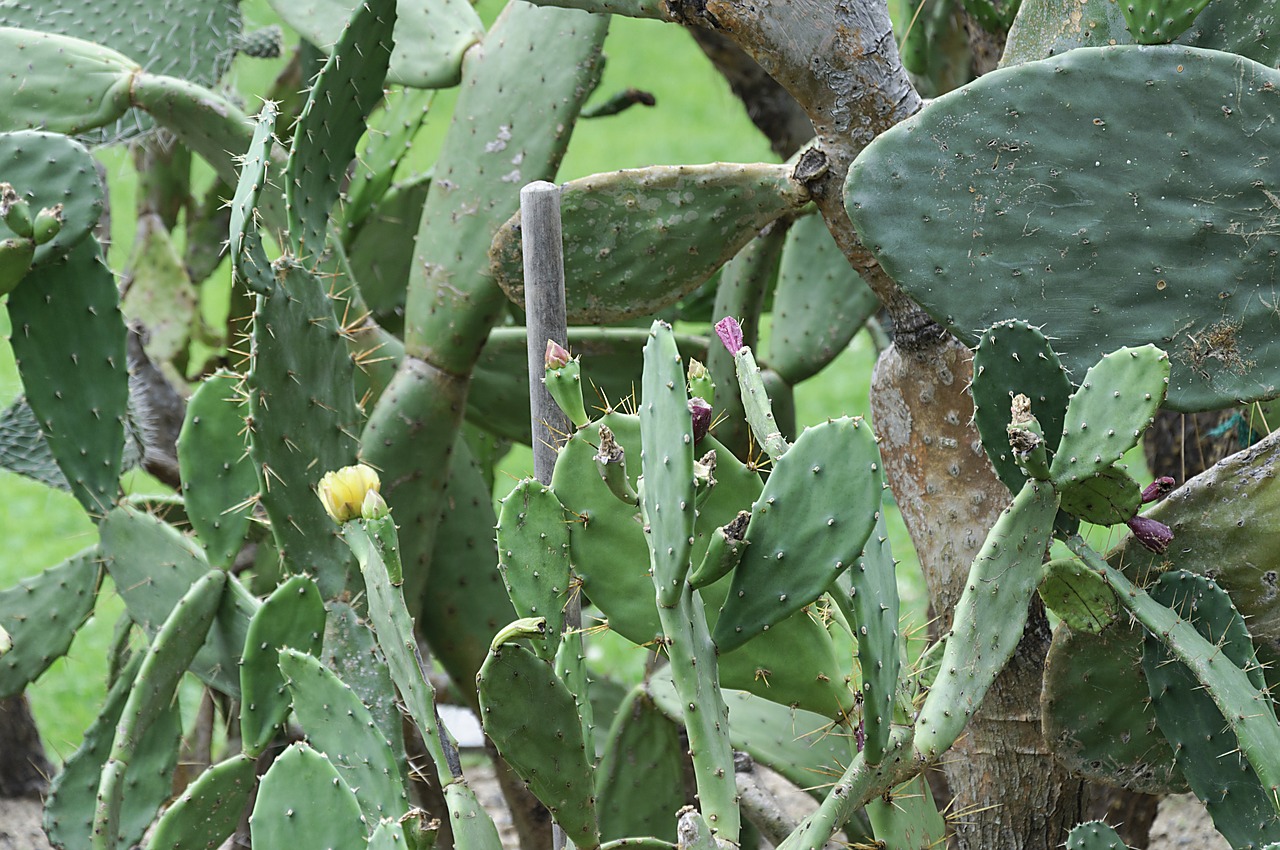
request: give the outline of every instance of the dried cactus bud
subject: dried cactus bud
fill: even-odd
[[[389,507],[377,489],[371,489],[366,492],[362,502],[360,514],[363,519],[368,520],[384,519],[390,515]]]
[[[63,204],[59,203],[51,207],[41,209],[35,219],[33,226],[33,237],[36,245],[42,245],[50,241],[59,234],[65,221],[65,217]]]
[[[27,239],[32,238],[34,232],[28,204],[9,183],[0,183],[0,217],[13,232],[20,237]]]
[[[554,340],[548,339],[544,359],[544,365],[547,370],[564,368],[570,362],[572,358],[569,351]]]
[[[1141,516],[1137,516],[1127,521],[1128,526],[1137,540],[1148,549],[1158,554],[1164,553],[1173,539],[1173,532],[1169,527],[1156,520]]]
[[[380,481],[376,471],[362,463],[326,473],[319,483],[318,494],[327,513],[338,523],[343,523],[361,516],[362,509],[367,493],[380,491]]]
[[[1142,504],[1146,504],[1164,499],[1167,496],[1176,488],[1176,481],[1171,477],[1167,476],[1163,476],[1156,479],[1142,491],[1141,498]]]
[[[698,445],[708,432],[712,421],[712,407],[703,398],[695,397],[688,400],[688,408],[691,415],[694,446]]]
[[[744,337],[742,329],[737,319],[731,316],[721,319],[715,326],[715,330],[718,336],[730,354],[736,355],[744,346]]]
[[[1010,445],[1014,453],[1014,458],[1019,467],[1031,477],[1040,480],[1049,480],[1049,465],[1042,429],[1038,421],[1031,412],[1030,399],[1021,393],[1013,397],[1011,405],[1011,421],[1007,428]]]

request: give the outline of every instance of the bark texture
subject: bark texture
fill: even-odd
[[[925,325],[906,338],[902,333],[878,361],[872,380],[872,405],[886,475],[917,549],[940,632],[949,628],[951,613],[964,588],[971,562],[1011,496],[997,478],[970,423],[973,403],[967,390],[971,377],[971,352],[951,336],[929,332]],[[1041,735],[1039,698],[1044,660],[1051,636],[1043,610],[1036,601],[1015,656],[994,683],[968,730],[942,765],[954,798],[951,814],[956,846],[963,849],[1049,850],[1061,846],[1071,826],[1081,819],[1083,785],[1055,764]]]
[[[0,700],[0,798],[37,797],[46,790],[52,769],[48,761],[25,695],[19,695]]]

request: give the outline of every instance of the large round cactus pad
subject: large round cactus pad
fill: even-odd
[[[1079,48],[1057,57],[999,70],[943,98],[875,140],[853,164],[846,187],[846,205],[862,238],[901,287],[968,343],[998,320],[1019,318],[1045,328],[1066,367],[1076,375],[1117,347],[1152,343],[1168,352],[1173,366],[1167,406],[1181,410],[1209,409],[1280,394],[1280,348],[1271,344],[1280,330],[1280,170],[1273,154],[1280,145],[1280,72],[1239,56],[1180,46]]]

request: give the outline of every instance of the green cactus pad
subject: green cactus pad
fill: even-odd
[[[366,846],[367,833],[359,803],[334,766],[322,755],[304,743],[294,743],[277,758],[260,781],[252,816],[249,821],[253,846],[283,848],[360,848]]]
[[[1273,520],[1280,508],[1279,431],[1250,447],[1222,461],[1180,487],[1166,499],[1152,506],[1144,516],[1164,523],[1174,531],[1174,544],[1163,554],[1152,553],[1129,536],[1108,554],[1108,560],[1134,580],[1145,580],[1150,573],[1177,568],[1211,576],[1228,594],[1248,624],[1263,661],[1280,660],[1280,594],[1276,593],[1280,569],[1280,529]]]
[[[467,399],[467,420],[504,438],[525,443],[530,442],[526,333],[522,327],[495,328],[489,336],[476,367]],[[581,358],[585,403],[589,411],[624,399],[640,386],[642,371],[641,349],[648,337],[647,328],[614,328],[570,327],[568,333],[568,347],[574,355]],[[678,349],[688,357],[706,359],[708,339],[703,336],[676,333]],[[639,464],[638,455],[633,462]]]
[[[546,640],[532,642],[535,652],[546,661],[554,659],[564,622],[563,609],[568,599],[570,579],[570,535],[564,509],[553,492],[535,480],[527,479],[520,482],[503,501],[497,527],[498,564],[517,615],[521,617],[542,617],[546,619]]]
[[[1114,594],[1104,581],[1074,557],[1050,560],[1045,566],[1045,576],[1037,591],[1046,607],[1074,630],[1097,634],[1112,623],[1118,614],[1119,606]]]
[[[1136,516],[1141,505],[1142,492],[1139,484],[1118,465],[1112,465],[1061,488],[1061,510],[1085,522],[1101,525],[1114,525],[1124,523]]]
[[[121,309],[131,322],[141,323],[146,330],[143,340],[143,350],[153,363],[170,364],[185,362],[199,311],[198,294],[187,273],[170,231],[158,213],[144,213],[138,216],[133,248],[122,287]]]
[[[313,572],[325,598],[332,598],[353,585],[354,563],[314,490],[323,474],[355,463],[360,416],[352,388],[353,365],[334,315],[332,303],[319,279],[298,265],[288,263],[278,270],[279,286],[271,296],[260,296],[254,318],[252,366],[248,376],[249,410],[254,420],[249,443],[261,485],[261,500],[272,523],[272,530],[288,570]]]
[[[502,850],[503,846],[496,827],[491,817],[481,805],[472,789],[464,783],[453,783],[445,787],[444,793],[454,837],[454,847],[458,850]]]
[[[426,173],[404,183],[392,186],[365,215],[358,230],[348,244],[348,260],[367,305],[381,326],[394,333],[402,333],[408,281],[414,254],[414,242],[404,238],[405,229],[420,219],[431,181],[431,173]]]
[[[11,641],[10,649],[0,655],[0,698],[7,698],[21,693],[28,684],[36,679],[57,659],[65,655],[79,629],[93,612],[102,575],[97,548],[91,547],[59,564],[0,593],[0,629],[6,631]]]
[[[144,655],[138,652],[110,689],[98,717],[86,732],[82,744],[53,779],[44,810],[44,828],[54,846],[72,850],[87,850],[91,847],[93,822],[100,777],[113,742],[115,731]],[[178,756],[178,745],[182,730],[177,703],[167,707],[136,751],[134,760],[125,772],[124,781],[130,791],[130,804],[124,811],[115,839],[121,846],[131,846],[139,841],[160,807],[172,794],[172,775]]]
[[[303,728],[309,743],[326,756],[355,795],[370,827],[384,818],[398,819],[408,812],[408,802],[400,769],[385,737],[381,735],[369,711],[351,689],[312,655],[286,648],[279,651],[279,665],[292,697],[294,715]]]
[[[712,637],[723,654],[731,651],[819,597],[841,572],[854,563],[873,529],[882,491],[878,449],[869,425],[859,419],[841,418],[807,429],[773,468],[765,488],[753,506],[746,537],[751,543],[734,575],[730,591]]]
[[[810,201],[805,187],[793,177],[791,165],[714,164],[695,166],[660,166],[595,175],[564,184],[561,197],[568,320],[579,324],[607,323],[654,313],[687,295],[745,246],[764,226]],[[494,238],[491,273],[513,302],[524,305],[524,290],[520,243],[520,214],[505,223]]]
[[[880,763],[888,743],[901,664],[902,652],[899,630],[900,605],[896,580],[896,570],[883,511],[877,512],[875,528],[854,566],[837,580],[838,601],[855,630],[861,675],[863,722],[866,737],[864,751],[867,763],[873,766]]]
[[[524,4],[507,4],[485,37],[482,49],[467,52],[463,66],[463,79],[451,125],[434,168],[435,176],[421,215],[410,277],[405,319],[405,350],[451,373],[468,374],[490,329],[505,312],[503,293],[490,277],[488,251],[496,230],[519,208],[519,190],[530,182],[553,178],[563,156],[581,106],[598,81],[602,66],[601,49],[610,18]]]
[[[992,683],[1013,654],[1022,635],[1030,600],[1041,577],[1041,566],[1051,537],[1058,497],[1047,484],[1029,481],[996,523],[972,565],[964,591],[954,611],[952,625],[937,676],[916,721],[914,748],[919,757],[933,759],[942,755],[961,734]]]
[[[1051,451],[1056,449],[1061,437],[1064,418],[1072,387],[1056,354],[1040,329],[1019,320],[1005,320],[997,323],[983,332],[974,353],[972,390],[975,410],[974,419],[985,450],[1002,482],[1016,495],[1028,478],[1013,457],[1007,428],[1011,421],[1011,399],[1020,394],[1029,397],[1031,414],[1040,422],[1047,448]]]
[[[583,850],[594,850],[601,842],[596,820],[593,769],[585,749],[574,696],[556,676],[550,665],[519,644],[506,644],[492,649],[477,677],[482,724],[502,756],[525,781],[536,797],[547,807],[570,841]],[[532,706],[538,706],[536,713],[529,712]]]
[[[369,127],[355,162],[354,171],[346,190],[342,216],[345,243],[351,245],[350,236],[363,228],[371,211],[383,201],[391,188],[397,169],[427,117],[435,93],[431,91],[396,87],[386,92],[380,109],[368,118]]]
[[[1196,0],[1177,2],[1169,0],[1128,0],[1119,4],[1130,33],[1136,42],[1142,44],[1163,44],[1172,42],[1189,29],[1197,17],[1209,4],[1209,0]]]
[[[1164,397],[1169,381],[1170,359],[1159,349],[1150,344],[1137,348],[1122,348],[1106,355],[1087,371],[1068,403],[1062,436],[1050,469],[1055,486],[1074,485],[1108,469],[1139,443],[1142,434],[1150,424]],[[1120,479],[1116,499],[1127,488]]]
[[[1060,625],[1056,629],[1046,662],[1041,705],[1042,730],[1056,761],[1076,775],[1140,793],[1182,793],[1188,790],[1169,743],[1160,731],[1150,705],[1146,678],[1141,665],[1142,638],[1139,630],[1120,619],[1097,635]]]
[[[6,105],[0,130],[26,130],[36,128],[73,135],[114,123],[128,111],[130,104],[130,83],[140,67],[131,59],[109,48],[91,42],[56,34],[0,26],[0,55],[22,59],[0,76],[0,97]]]
[[[881,307],[878,298],[853,270],[835,242],[821,215],[809,215],[797,221],[788,230],[774,297],[768,361],[770,366],[789,384],[795,385],[819,372],[844,350],[864,324]]]
[[[832,776],[838,776],[849,759],[850,743],[843,733],[835,732],[828,718],[808,711],[792,709],[742,691],[724,690],[723,694],[729,717],[729,737],[734,748],[746,751],[758,762],[773,769],[819,800],[826,796],[826,787]],[[679,723],[683,722],[683,710],[667,670],[649,680],[647,690],[664,714]]]
[[[1068,837],[1066,844],[1067,850],[1129,850],[1128,846],[1121,839],[1112,827],[1100,821],[1091,821],[1075,826]]]
[[[1077,47],[1134,43],[1125,22],[1122,3],[1106,0],[1023,0],[1019,14],[1010,30],[1001,66],[1012,65],[1056,55]],[[1239,54],[1273,67],[1280,63],[1280,43],[1272,37],[1275,9],[1271,0],[1230,0],[1212,3],[1196,18],[1190,29],[1175,39],[1181,44]]]
[[[100,524],[100,550],[103,561],[132,619],[150,635],[154,635],[180,599],[209,569],[201,547],[159,519],[129,507],[121,507],[112,511]],[[222,692],[239,696],[238,666],[249,623],[258,605],[236,579],[232,578],[223,599],[224,604],[209,639],[192,664],[192,672]]]
[[[147,844],[148,850],[169,850],[182,847],[217,848],[234,833],[256,783],[254,759],[241,753],[209,767],[196,778],[158,820]]]
[[[428,0],[424,2],[401,3],[398,7],[398,22],[395,33],[397,45],[392,54],[388,82],[419,88],[446,88],[457,84],[463,55],[468,47],[480,40],[484,33],[483,23],[465,0]],[[327,52],[332,52],[356,5],[350,0],[305,0],[301,2],[269,1],[282,20],[313,44]]]
[[[272,101],[266,101],[257,117],[251,142],[240,163],[229,215],[229,249],[234,277],[238,284],[259,295],[270,296],[275,289],[275,277],[264,249],[259,231],[260,199],[267,190],[267,169],[274,140],[274,131],[278,108]]]
[[[397,752],[403,752],[403,716],[388,667],[380,655],[376,638],[372,630],[350,605],[339,601],[328,603],[322,659],[344,682],[351,686],[366,707],[370,710],[383,734]]]
[[[104,204],[104,189],[91,156],[81,144],[62,135],[32,131],[0,133],[0,174],[28,204],[33,214],[61,204],[64,221],[56,236],[35,248],[33,264],[38,265],[61,258],[88,236],[99,220]],[[0,239],[17,235],[0,221]]]
[[[101,260],[97,240],[85,239],[63,260],[33,269],[8,299],[12,344],[28,400],[39,421],[51,450],[76,497],[93,518],[105,515],[118,494],[125,438],[123,421],[128,407],[128,370],[125,348],[126,331],[113,274]]]
[[[245,427],[240,388],[242,376],[220,370],[203,381],[188,402],[182,428],[177,441],[177,450],[187,516],[212,565],[227,568],[233,563],[247,536],[258,484],[256,475],[246,456]]]
[[[654,320],[644,351],[644,365],[639,412],[642,448],[640,457],[644,484],[641,493],[641,507],[646,523],[651,572],[660,607],[673,607],[683,590],[689,569],[695,526],[694,486],[694,444],[684,369],[671,326],[660,320]]]
[[[262,604],[249,623],[239,672],[241,693],[240,730],[244,752],[255,757],[261,754],[279,731],[290,707],[290,701],[278,662],[278,651],[283,647],[291,647],[318,656],[323,646],[326,618],[324,603],[314,582],[307,576],[293,576],[280,585]]]
[[[937,807],[927,780],[922,774],[894,788],[869,802],[866,809],[877,843],[886,847],[929,848],[944,846],[947,840],[947,823]]]
[[[603,755],[596,776],[597,807],[602,841],[607,841],[636,836],[649,836],[674,842],[676,838],[676,814],[687,802],[684,792],[685,751],[680,741],[680,729],[660,711],[643,688],[638,687],[628,694],[609,730]]]
[[[383,95],[383,83],[391,57],[397,0],[368,0],[358,4],[334,46],[331,55],[311,87],[310,94],[294,129],[293,140],[285,175],[289,241],[297,257],[318,259],[324,249],[328,221],[369,116]]]
[[[197,580],[176,604],[147,649],[119,719],[111,749],[101,775],[93,821],[94,836],[108,836],[106,841],[94,840],[94,848],[112,848],[114,844],[110,839],[130,821],[150,822],[156,810],[137,798],[128,781],[128,770],[147,758],[145,749],[153,743],[152,728],[158,725],[164,727],[173,712],[178,687],[217,617],[229,574],[214,570]],[[178,749],[175,735],[160,757]],[[137,841],[135,836],[126,846]]]
[[[1224,728],[1222,712],[1194,675],[1174,659],[1159,639],[1148,633],[1144,639],[1143,666],[1160,729],[1172,744],[1178,764],[1195,794],[1204,801],[1219,832],[1235,847],[1255,848],[1280,838],[1280,818],[1270,792],[1260,784],[1257,775],[1239,749],[1239,741],[1230,727]],[[1245,671],[1255,687],[1263,687],[1262,676],[1245,623],[1224,591],[1207,578],[1177,571],[1163,574],[1149,592],[1152,599],[1168,606],[1215,646],[1216,650],[1231,664]]]
[[[1255,125],[1245,116],[1269,112],[1280,93],[1280,71],[1231,55],[1184,46],[1084,48],[988,74],[876,138],[850,169],[845,202],[861,237],[905,290],[967,342],[999,319],[1017,317],[1045,327],[1066,367],[1077,375],[1119,345],[1157,344],[1169,352],[1173,368],[1167,404],[1178,410],[1212,409],[1277,394],[1280,353],[1265,343],[1275,336],[1275,314],[1265,304],[1276,281],[1269,254],[1277,248],[1276,205],[1257,185],[1257,154],[1280,143],[1280,125]],[[1046,113],[1042,103],[1066,89],[1077,93],[1070,103]],[[1203,185],[1215,186],[1214,204],[1203,203]]]

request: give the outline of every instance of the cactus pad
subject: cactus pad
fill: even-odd
[[[51,240],[35,248],[33,263],[37,265],[61,258],[88,236],[98,221],[103,208],[105,191],[92,158],[81,144],[62,135],[33,131],[0,133],[0,174],[28,204],[32,213],[61,204],[64,219],[60,230]],[[0,221],[0,239],[16,235]]]
[[[1119,608],[1115,595],[1104,581],[1074,557],[1050,560],[1045,566],[1045,577],[1037,590],[1046,607],[1073,629],[1097,634],[1110,625],[1116,618]]]
[[[685,753],[680,741],[680,729],[657,708],[652,699],[641,687],[630,692],[620,707],[609,732],[597,774],[597,809],[600,821],[601,838],[606,841],[635,836],[651,836],[669,841],[676,839],[674,814],[687,803],[684,792]]]
[[[1077,375],[1119,345],[1160,344],[1173,361],[1168,404],[1178,410],[1212,409],[1280,393],[1280,353],[1265,343],[1275,336],[1276,314],[1266,305],[1277,278],[1269,254],[1280,246],[1276,203],[1257,183],[1257,156],[1280,143],[1280,125],[1251,123],[1246,116],[1272,111],[1280,95],[1280,71],[1237,56],[1179,46],[1084,48],[988,74],[876,138],[850,169],[845,201],[860,236],[904,289],[966,342],[1000,319],[1017,317],[1044,326],[1065,366]],[[1076,93],[1071,102],[1046,114],[1041,104],[1065,89]],[[1203,186],[1215,186],[1214,204],[1203,203]]]
[[[255,760],[242,753],[209,767],[196,778],[158,820],[147,847],[153,850],[181,847],[218,847],[235,832],[250,795],[256,785]]]
[[[1142,44],[1162,44],[1171,42],[1188,30],[1196,18],[1208,4],[1210,0],[1180,0],[1127,0],[1119,4],[1130,33],[1136,42]]]
[[[746,165],[718,163],[699,166],[657,166],[590,176],[564,184],[561,197],[568,320],[586,324],[607,323],[655,312],[688,294],[746,245],[767,224],[809,202],[808,192],[785,165]],[[491,272],[512,300],[523,306],[524,296],[519,213],[504,224],[493,239]]]
[[[564,509],[553,492],[535,480],[529,479],[520,482],[503,501],[497,528],[499,567],[517,615],[521,617],[542,617],[546,619],[546,640],[533,640],[534,650],[546,661],[553,660],[564,622],[564,607],[568,599],[570,582],[570,537]]]
[[[1123,842],[1113,828],[1100,821],[1094,821],[1079,824],[1073,828],[1067,840],[1066,845],[1067,850],[1129,850],[1128,846]]]
[[[1061,489],[1061,510],[1086,522],[1101,525],[1114,525],[1126,522],[1136,516],[1140,507],[1142,495],[1140,485],[1117,464],[1104,468],[1066,486]]]
[[[265,847],[359,848],[365,846],[367,833],[358,801],[332,764],[322,755],[304,743],[294,743],[276,759],[261,780],[249,825],[254,846]]]
[[[26,130],[36,128],[67,134],[78,134],[113,123],[127,112],[130,106],[130,84],[139,67],[136,62],[114,50],[79,38],[0,26],[0,55],[22,57],[21,64],[0,75],[0,95],[6,105],[0,130]]]
[[[73,556],[65,561],[0,593],[0,628],[7,633],[12,642],[7,652],[0,653],[0,698],[7,698],[20,693],[58,658],[67,652],[77,631],[93,611],[102,576],[96,546]]]

